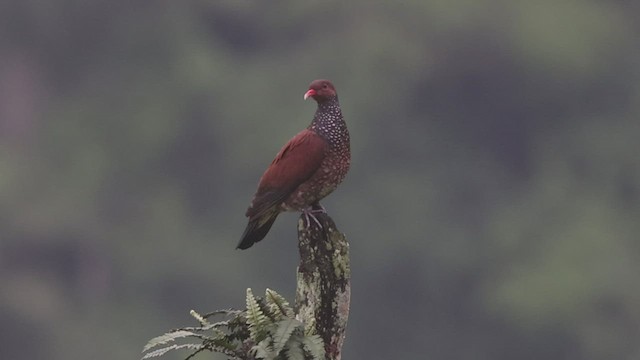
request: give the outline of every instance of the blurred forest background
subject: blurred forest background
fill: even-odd
[[[640,359],[640,2],[632,0],[436,0],[393,2],[371,1],[245,1],[5,0],[0,3],[0,359],[136,359],[147,340],[169,329],[194,324],[187,311],[242,307],[247,286],[261,294],[267,286],[292,299],[295,283],[297,214],[282,215],[266,239],[246,252],[234,249],[246,223],[243,215],[260,176],[281,145],[310,122],[316,104],[301,99],[311,79],[328,78],[335,82],[352,136],[353,168],[344,184],[323,203],[351,244],[353,281],[352,310],[344,353],[345,359]]]

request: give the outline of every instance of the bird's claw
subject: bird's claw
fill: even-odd
[[[316,217],[313,213],[326,213],[326,209],[321,205],[317,204],[318,205],[313,205],[303,210],[303,214],[305,218],[306,222],[306,228],[310,227],[311,223],[311,219],[312,220],[317,224],[320,229],[324,229],[321,223]]]

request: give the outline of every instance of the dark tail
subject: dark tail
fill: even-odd
[[[243,234],[241,239],[236,248],[244,250],[250,247],[255,243],[258,242],[264,238],[272,226],[279,213],[278,211],[274,212],[268,213],[260,217],[254,219],[250,219],[248,224]]]

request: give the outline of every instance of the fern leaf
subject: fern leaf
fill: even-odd
[[[278,353],[274,353],[269,345],[270,339],[268,338],[263,340],[259,343],[251,348],[251,352],[253,353],[255,358],[260,359],[270,360],[275,359]]]
[[[172,350],[186,349],[190,349],[198,351],[202,350],[205,346],[201,344],[183,344],[179,345],[174,343],[173,345],[155,350],[146,354],[142,358],[142,360],[145,360],[150,358],[157,357],[161,356]]]
[[[253,340],[257,342],[261,341],[265,336],[265,326],[267,322],[267,319],[259,305],[250,288],[247,288],[247,294],[246,298],[247,308],[246,321],[250,331],[250,335]]]
[[[279,294],[275,291],[267,288],[266,291],[265,298],[271,313],[278,321],[286,317],[290,318],[294,317],[294,312],[292,308],[285,298]]]
[[[285,347],[286,357],[287,360],[305,360],[304,351],[301,344],[301,337],[297,335],[293,335],[295,336],[291,336]]]
[[[277,323],[277,327],[273,336],[273,350],[275,354],[279,354],[286,344],[291,337],[292,333],[298,328],[302,327],[303,324],[299,321],[292,318],[288,318]]]
[[[210,323],[207,325],[202,326],[198,327],[187,327],[179,328],[172,331],[175,331],[183,330],[186,331],[205,331],[209,330],[214,329],[214,331],[220,331],[219,328],[224,328],[229,326],[229,320],[224,320],[226,321],[222,321],[214,323]]]
[[[145,352],[152,348],[156,347],[159,345],[166,344],[180,338],[190,337],[191,336],[200,338],[203,336],[189,331],[179,330],[178,331],[170,332],[160,336],[151,339],[144,347],[142,352]]]
[[[201,315],[194,310],[190,310],[190,315],[196,319],[202,326],[207,326],[211,324]]]
[[[229,308],[229,309],[218,310],[204,314],[200,315],[204,318],[207,319],[214,316],[218,315],[231,316],[238,316],[242,311]]]
[[[309,335],[311,336],[306,336],[302,338],[302,343],[306,351],[311,355],[314,360],[325,360],[325,348],[323,339],[318,335]]]
[[[222,336],[224,337],[217,337],[210,340],[210,342],[214,347],[224,349],[231,351],[235,351],[237,349],[237,345],[231,341],[226,337]]]

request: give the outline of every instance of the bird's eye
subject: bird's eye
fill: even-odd
[[[327,83],[326,85],[325,83],[323,86],[324,89],[327,89],[328,87]]]

